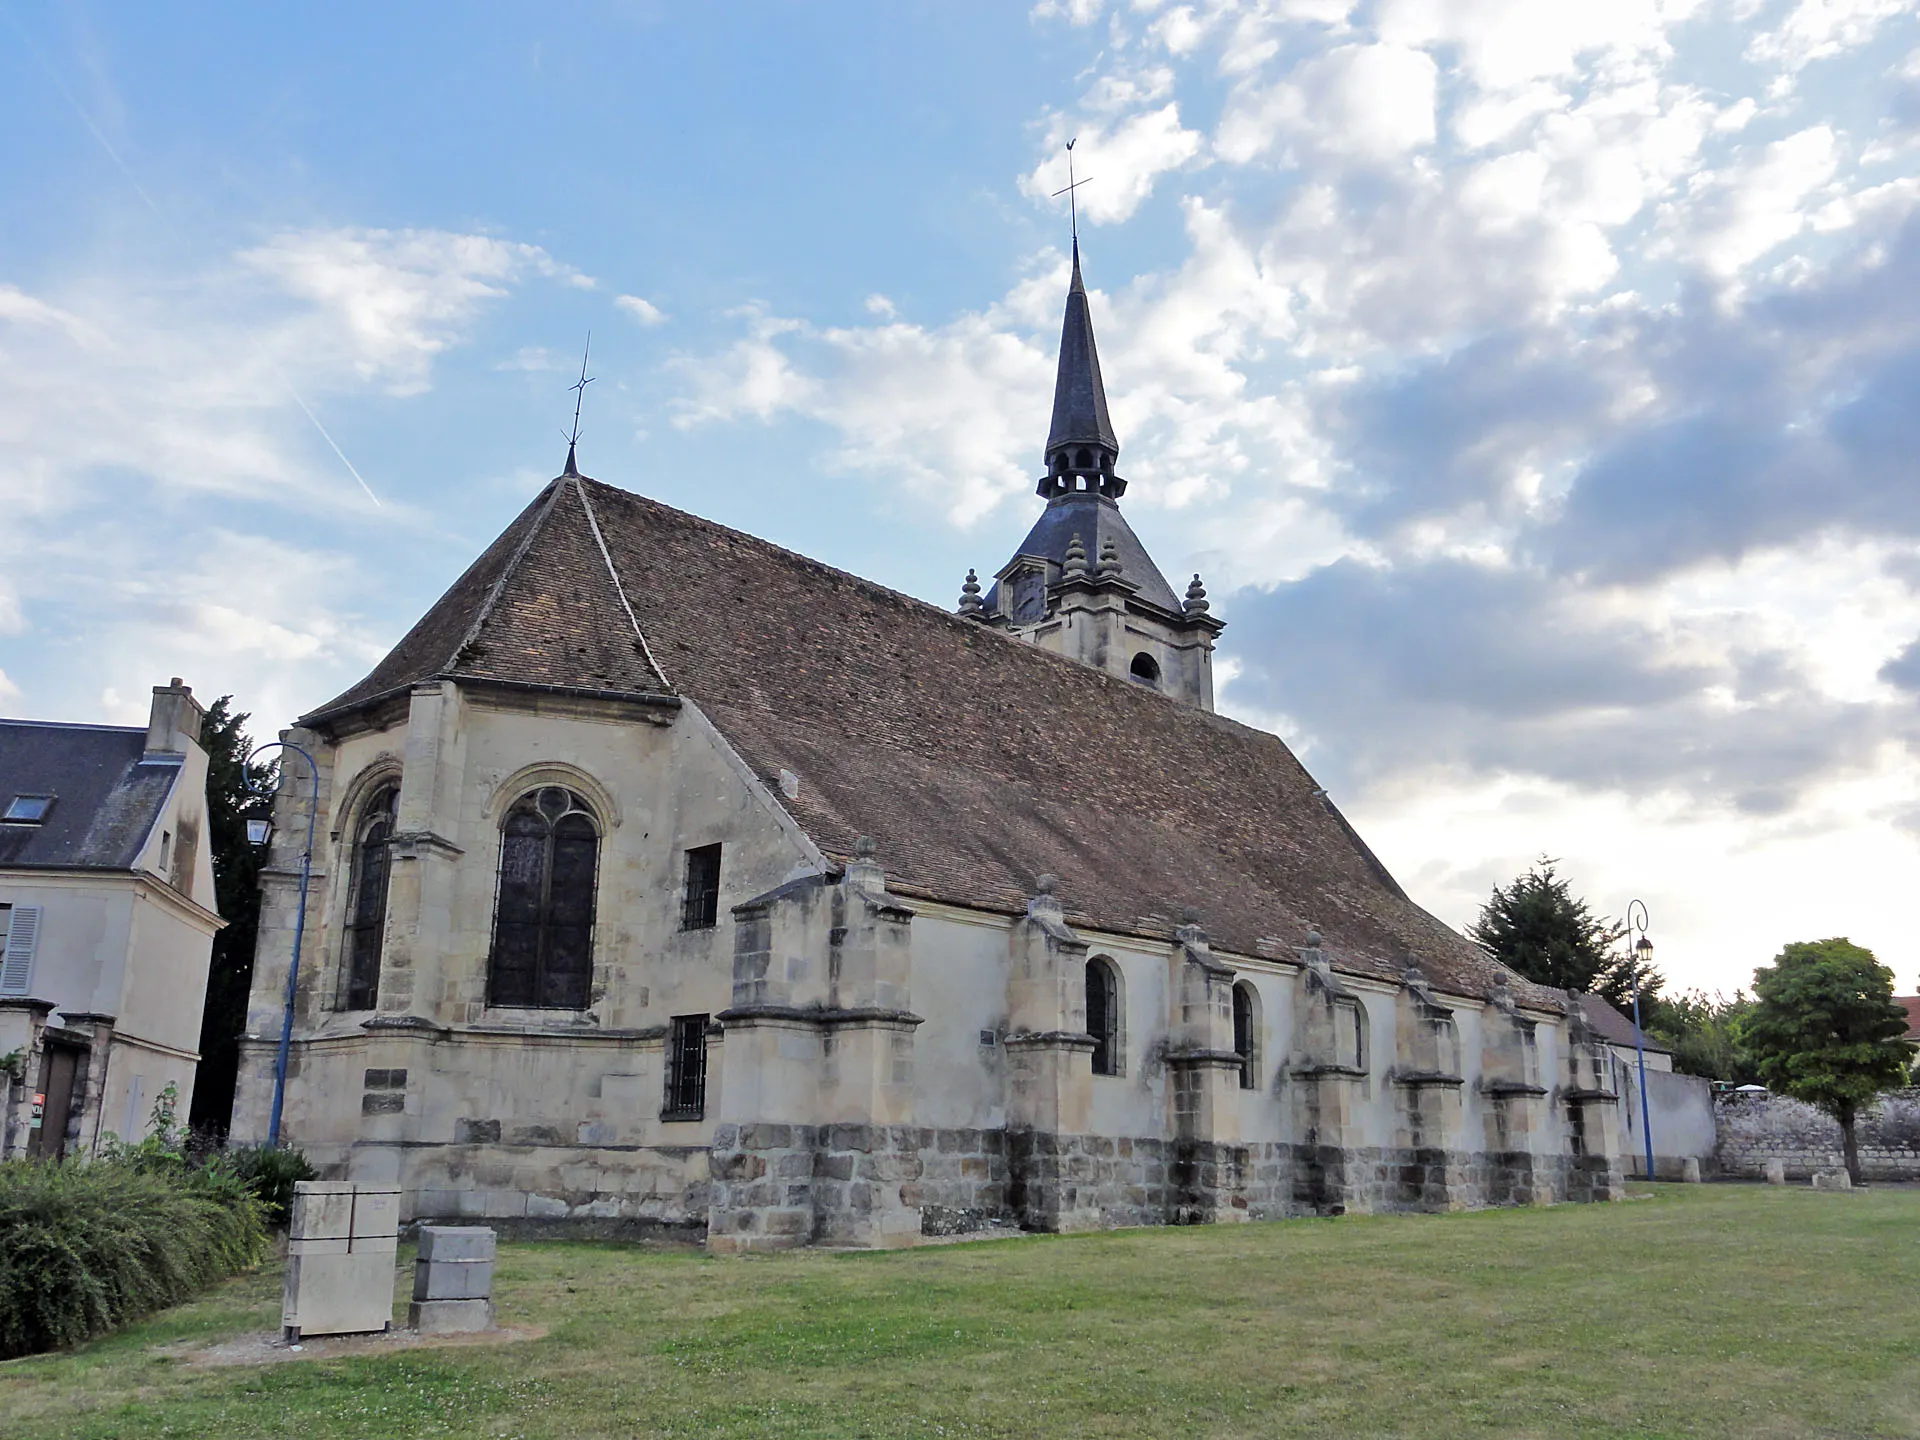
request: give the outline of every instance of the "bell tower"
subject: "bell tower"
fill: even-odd
[[[1109,416],[1076,237],[1062,331],[1052,419],[1045,451],[1046,471],[1035,487],[1047,505],[1012,559],[999,570],[984,597],[972,571],[963,589],[959,613],[1206,710],[1213,710],[1211,649],[1225,623],[1212,616],[1198,573],[1180,599],[1175,594],[1123,517],[1117,504],[1128,484],[1116,471],[1120,446]]]

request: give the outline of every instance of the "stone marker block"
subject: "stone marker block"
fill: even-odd
[[[490,1299],[493,1260],[416,1261],[413,1300],[420,1301]]]
[[[493,1324],[492,1302],[485,1299],[449,1299],[412,1302],[409,1312],[409,1326],[420,1333],[429,1334],[465,1333],[486,1330]]]
[[[1812,1185],[1815,1190],[1830,1191],[1849,1191],[1853,1188],[1850,1177],[1845,1170],[1818,1172],[1813,1177]]]
[[[1786,1184],[1786,1173],[1785,1162],[1780,1159],[1768,1159],[1765,1165],[1765,1179],[1768,1184],[1781,1185]]]
[[[350,1182],[301,1181],[296,1183],[289,1230],[290,1237],[296,1239],[344,1238],[351,1236],[355,1186]]]
[[[304,1335],[364,1333],[384,1330],[391,1323],[393,1300],[393,1260],[389,1254],[375,1252],[288,1257],[283,1300],[282,1328]]]
[[[357,1242],[363,1239],[397,1238],[400,1213],[400,1191],[396,1188],[370,1188],[362,1187],[353,1196],[351,1237]]]
[[[1683,1157],[1681,1180],[1686,1183],[1701,1183],[1702,1179],[1701,1165],[1699,1159],[1693,1156]]]
[[[455,1261],[492,1261],[496,1255],[496,1234],[490,1227],[421,1225],[418,1234],[418,1259],[424,1262]]]
[[[330,1255],[344,1255],[350,1252],[351,1242],[345,1235],[332,1237],[290,1238],[288,1244],[288,1254],[290,1258]]]

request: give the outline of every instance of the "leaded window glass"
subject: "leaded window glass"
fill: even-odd
[[[592,975],[592,942],[597,874],[598,826],[587,803],[573,791],[548,786],[517,801],[504,820],[492,949],[489,964],[489,1002],[494,1006],[581,1009],[589,1003]]]
[[[345,1010],[371,1009],[376,1006],[386,918],[397,785],[385,783],[369,798],[356,827],[350,872],[350,884],[339,1004]]]

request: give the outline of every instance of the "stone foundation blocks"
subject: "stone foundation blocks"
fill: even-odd
[[[422,1333],[441,1334],[485,1330],[492,1325],[491,1285],[496,1254],[496,1235],[491,1228],[422,1225],[420,1230],[409,1325]]]

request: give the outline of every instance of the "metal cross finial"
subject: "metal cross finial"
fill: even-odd
[[[569,438],[570,450],[577,442],[585,385],[592,383],[592,378],[586,373],[591,341],[591,331],[587,335],[580,379],[568,388],[576,392],[576,407],[572,429]]]
[[[1070,222],[1072,239],[1077,246],[1077,188],[1089,182],[1092,177],[1075,180],[1073,166],[1073,150],[1077,140],[1077,136],[1068,141],[1065,146],[1069,163],[1069,185],[1061,190],[1054,192],[1052,198],[1056,198],[1061,194],[1068,194],[1070,201]]]

